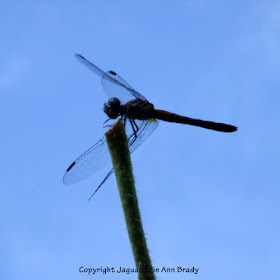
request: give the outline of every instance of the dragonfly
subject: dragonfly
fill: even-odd
[[[104,111],[110,119],[114,119],[121,118],[125,127],[130,151],[132,154],[154,131],[158,125],[158,120],[177,123],[186,124],[216,131],[229,133],[237,130],[237,127],[232,125],[196,119],[175,114],[167,111],[155,109],[153,104],[151,103],[114,71],[109,71],[105,72],[92,63],[81,55],[76,53],[76,59],[94,73],[101,77],[102,85],[106,93],[109,98],[108,102],[104,104]],[[80,156],[69,166],[64,175],[63,179],[63,183],[68,185],[80,182],[110,163],[110,156],[107,145],[105,135],[99,141]],[[89,199],[89,201],[92,197],[113,173],[113,167],[109,172],[94,192]]]

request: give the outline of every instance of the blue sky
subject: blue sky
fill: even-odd
[[[225,134],[188,126],[161,122],[156,131],[135,153],[132,158],[139,201],[150,254],[155,267],[199,267],[199,274],[157,273],[158,279],[278,279],[280,250],[279,199],[279,132],[280,14],[280,5],[275,1],[200,1],[66,1],[4,1],[0,11],[1,49],[0,81],[1,103],[1,171],[2,183],[1,222],[1,273],[3,279],[110,279],[136,279],[136,274],[125,275],[114,274],[90,276],[79,273],[79,267],[135,267],[115,179],[111,177],[91,201],[86,201],[106,173],[106,169],[75,185],[63,186],[62,179],[64,172],[71,162],[104,135],[103,122],[107,119],[102,109],[107,99],[100,82],[100,78],[89,71],[74,58],[74,53],[80,53],[104,70],[115,70],[158,108],[192,117],[237,125],[239,129],[237,133]]]

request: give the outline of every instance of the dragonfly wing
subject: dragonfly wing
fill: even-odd
[[[77,60],[87,67],[90,70],[99,76],[102,77],[102,83],[106,93],[109,98],[115,97],[121,100],[124,104],[133,99],[138,98],[143,100],[147,99],[142,95],[133,89],[126,81],[113,71],[107,71],[106,73],[81,55],[79,54],[74,55],[76,56]]]
[[[132,88],[124,79],[114,72],[112,71],[108,71],[102,77],[102,84],[105,91],[108,97],[111,98],[115,97],[122,101],[124,105],[125,104],[131,100],[135,99],[136,98],[141,99],[146,101],[147,99],[142,95]]]
[[[106,166],[111,164],[111,160],[105,136],[103,136],[99,141],[79,157],[72,163],[66,171],[63,178],[63,183],[67,185],[73,184],[81,181],[87,178],[92,174]],[[145,121],[134,120],[138,128],[137,137],[136,137],[129,121],[126,121],[126,131],[128,139],[130,149],[131,153],[135,151],[152,133],[156,128],[159,122],[154,119],[149,120]],[[110,175],[112,174],[113,170],[111,170]]]
[[[130,151],[131,153],[137,149],[153,132],[157,127],[158,125],[158,121],[154,119],[151,119],[146,121],[142,121],[134,120],[138,127],[137,136],[138,137],[136,137],[129,121],[126,121],[126,134],[127,134]],[[90,200],[105,182],[114,172],[114,171],[113,167],[101,183],[90,197],[89,200]]]
[[[98,142],[79,157],[71,164],[65,173],[63,179],[63,183],[67,185],[73,184],[81,181],[85,179],[95,172],[99,170],[107,165],[111,163],[110,157],[107,145],[105,135]]]
[[[90,70],[96,74],[102,77],[105,73],[104,71],[103,71],[95,65],[89,61],[79,54],[75,54],[75,56],[79,62],[80,62],[84,65]]]
[[[138,130],[136,133],[137,137],[135,139],[135,135],[130,123],[128,119],[126,122],[126,131],[128,139],[130,150],[131,153],[135,151],[154,131],[157,127],[159,122],[155,119],[148,119],[150,120],[142,121],[138,120],[134,120],[138,128]]]

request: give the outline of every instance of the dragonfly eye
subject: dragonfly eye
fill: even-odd
[[[121,110],[121,103],[119,99],[115,98],[110,98],[107,104],[106,102],[104,105],[104,111],[108,116],[108,117],[112,119],[116,119],[120,114]]]

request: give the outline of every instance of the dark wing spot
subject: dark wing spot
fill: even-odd
[[[68,167],[67,172],[70,171],[75,164],[77,162],[74,162]]]
[[[115,76],[118,75],[113,71],[109,71],[109,73]]]

